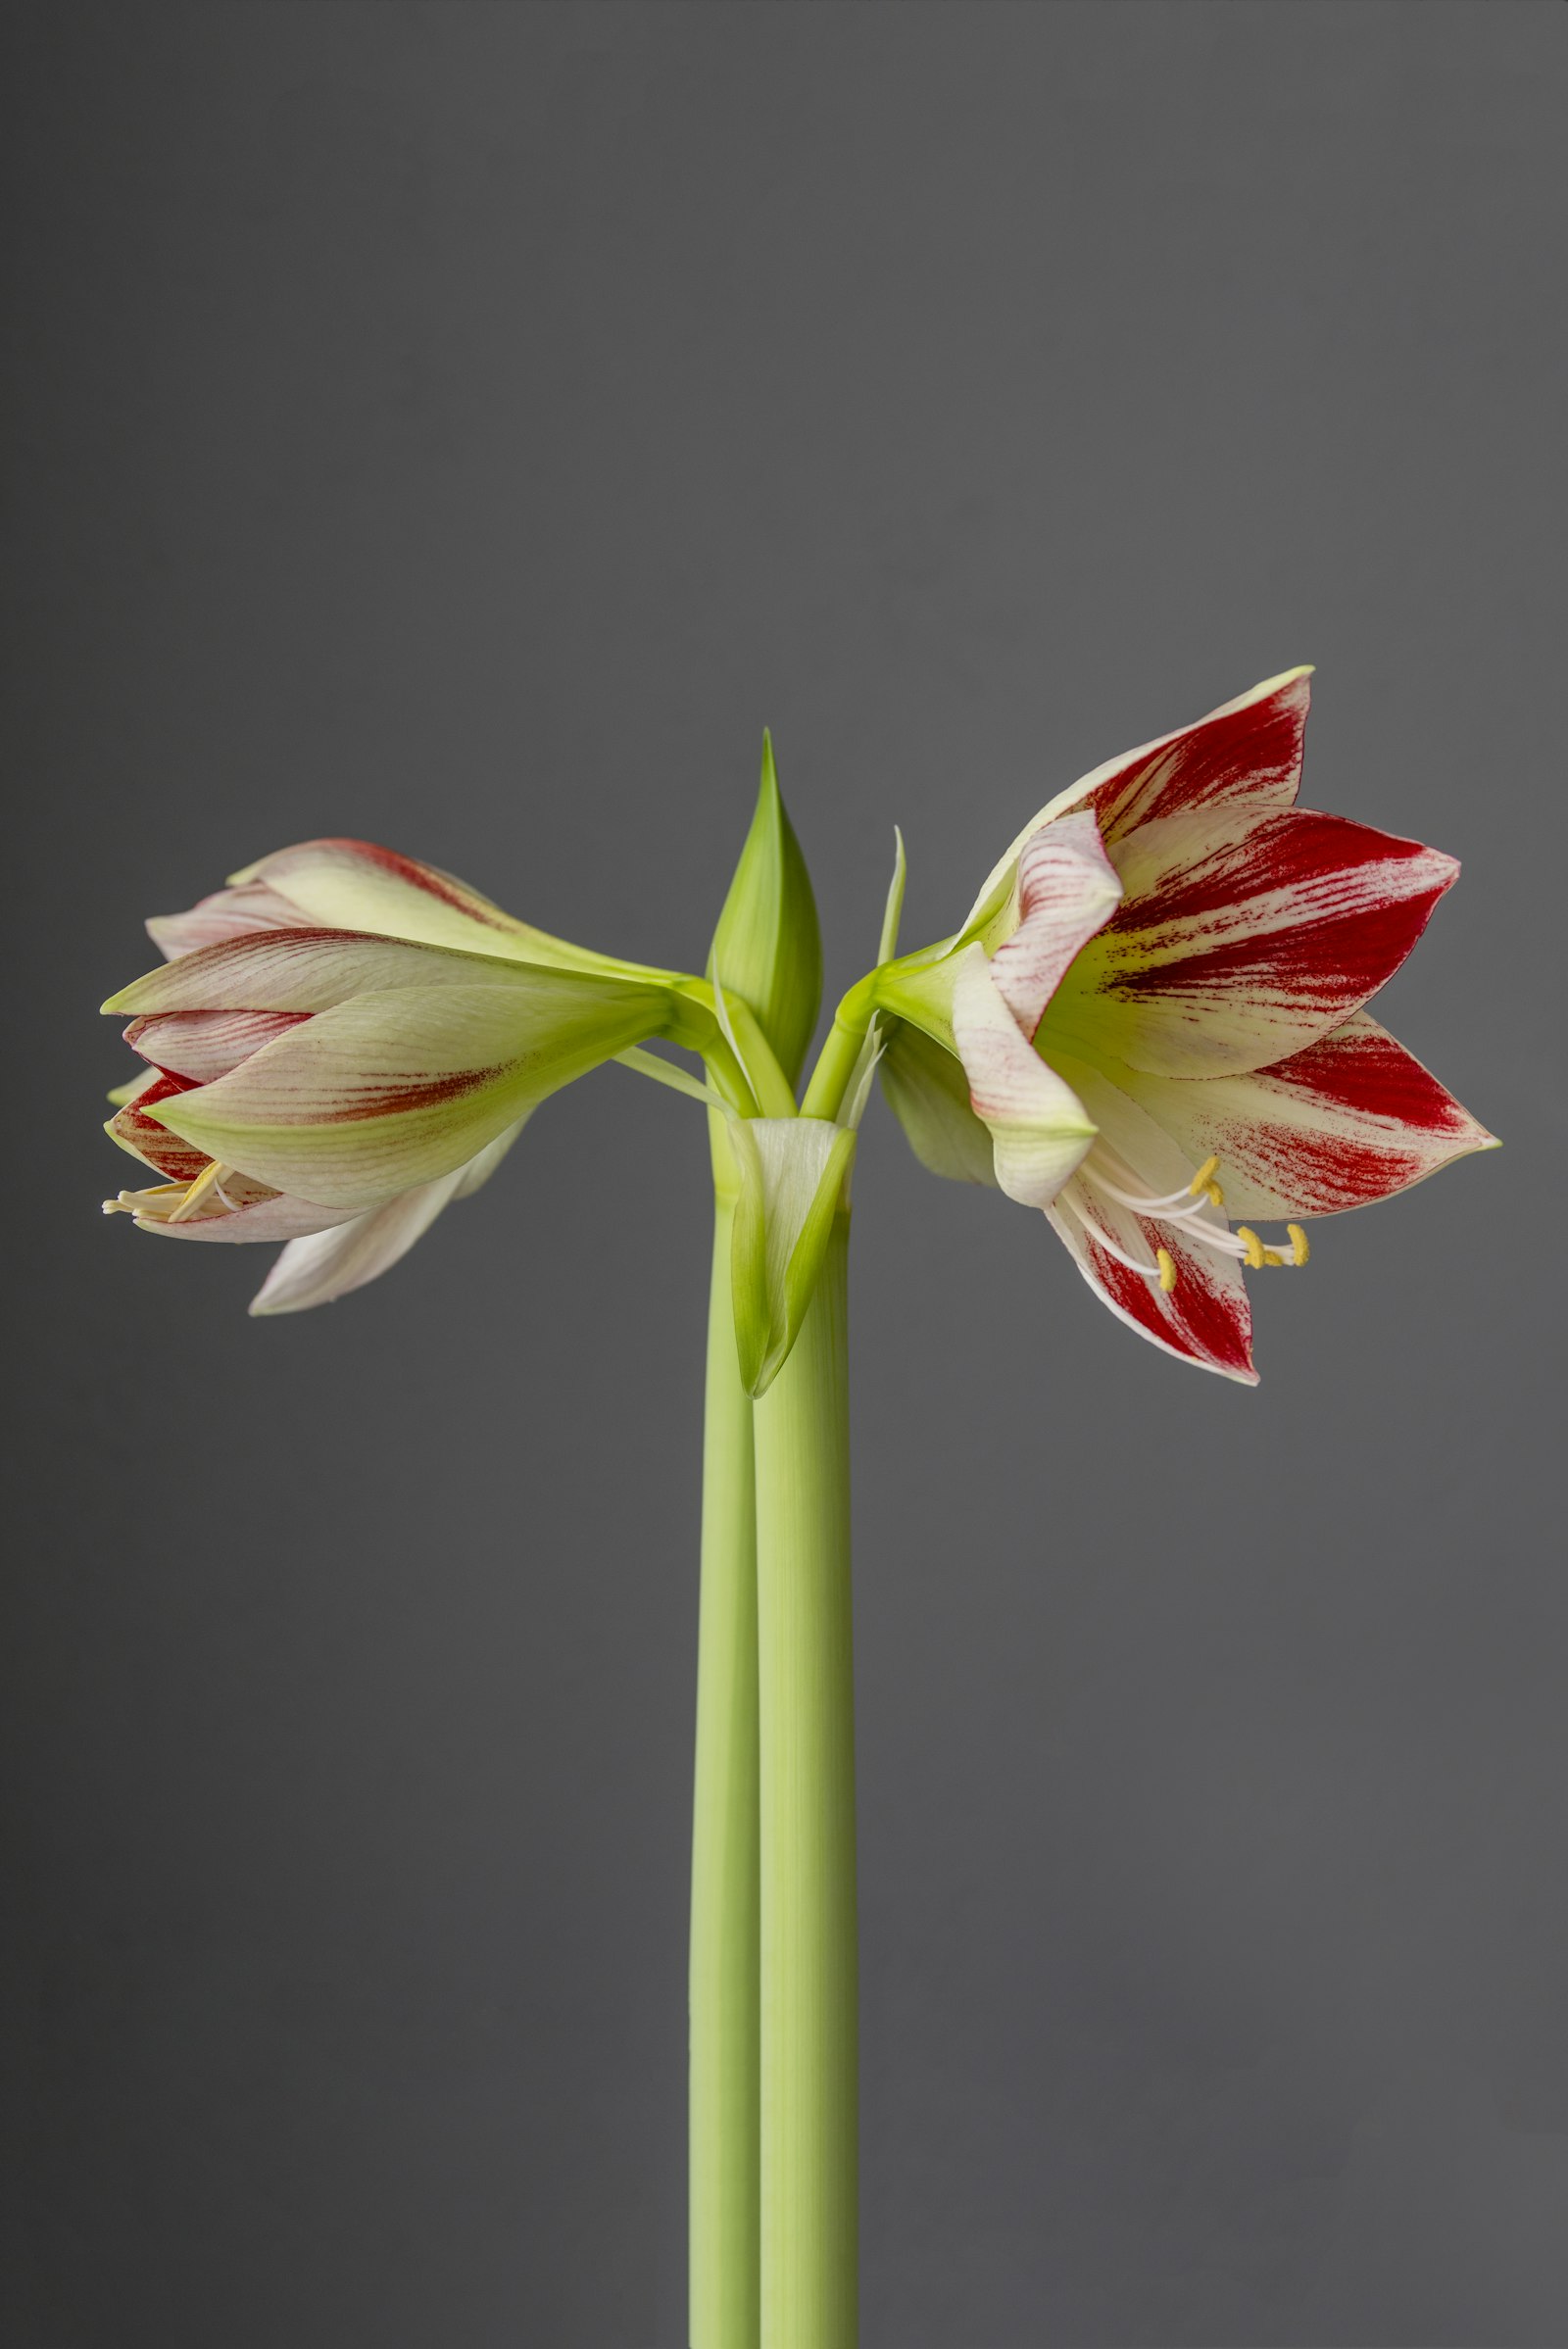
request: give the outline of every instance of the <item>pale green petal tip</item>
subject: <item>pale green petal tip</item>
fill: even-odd
[[[1260,681],[1236,698],[1236,703],[1220,707],[1241,709],[1264,700],[1297,682],[1309,678],[1315,674],[1316,663],[1298,663]]]
[[[99,1007],[101,1015],[135,1015],[142,1008],[140,1000],[143,990],[162,979],[169,966],[166,962],[138,976],[105,1001]]]

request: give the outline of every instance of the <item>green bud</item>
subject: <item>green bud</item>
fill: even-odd
[[[821,996],[822,964],[818,921],[808,868],[779,793],[770,737],[764,732],[760,782],[755,813],[715,932],[707,971],[730,997],[738,996],[750,1006],[792,1088],[798,1081],[817,1021]]]

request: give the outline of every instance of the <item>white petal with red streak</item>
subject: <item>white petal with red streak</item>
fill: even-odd
[[[125,1031],[123,1041],[157,1068],[197,1083],[212,1082],[310,1014],[245,1010],[197,1010],[139,1017]]]
[[[1301,810],[1232,822],[1179,817],[1149,824],[1111,853],[1127,888],[1119,912],[1078,956],[1048,1013],[1048,1026],[1152,1074],[1201,1078],[1256,1069],[1293,1053],[1346,1021],[1401,964],[1459,867],[1443,854],[1346,819]]]
[[[966,948],[956,963],[952,1003],[955,1040],[969,1084],[971,1107],[991,1131],[996,1178],[1001,1190],[1021,1203],[1044,1208],[1080,1164],[1096,1134],[1090,1115],[1069,1087],[1036,1052],[996,986],[982,947]]]
[[[1250,1314],[1239,1258],[1177,1231],[1169,1221],[1138,1214],[1105,1191],[1092,1156],[1048,1214],[1051,1223],[1102,1301],[1139,1334],[1178,1357],[1241,1383],[1255,1384],[1250,1357]],[[1061,1053],[1059,1067],[1096,1120],[1102,1142],[1138,1180],[1116,1186],[1159,1198],[1182,1190],[1194,1170],[1174,1142],[1143,1108],[1101,1071]],[[1175,1288],[1166,1294],[1153,1276],[1159,1247],[1170,1254],[1176,1271]],[[1093,1237],[1097,1231],[1150,1269],[1148,1276],[1123,1265]],[[1221,1235],[1228,1229],[1223,1215],[1204,1200],[1192,1205],[1201,1223]]]
[[[299,1014],[320,1012],[354,997],[394,989],[503,985],[524,989],[552,974],[504,958],[335,928],[255,933],[195,952],[148,972],[106,1002],[103,1011],[154,1015],[189,1011],[241,1010]]]
[[[1393,1196],[1466,1153],[1495,1147],[1494,1139],[1395,1038],[1365,1011],[1291,1057],[1250,1073],[1201,1080],[1156,1077],[1129,1069],[1118,1079],[1196,1165],[1215,1155],[1228,1208],[1246,1218],[1281,1219],[1340,1212]]]
[[[311,926],[311,918],[262,882],[227,888],[207,897],[181,914],[149,917],[145,925],[153,941],[169,959],[244,935],[282,928]]]
[[[105,1132],[125,1151],[164,1176],[167,1181],[186,1186],[205,1170],[211,1154],[172,1132],[152,1112],[192,1089],[186,1080],[155,1069],[149,1072],[151,1082],[137,1091],[105,1125]]]
[[[969,931],[989,921],[1007,897],[1017,859],[1027,839],[1041,826],[1084,807],[1092,809],[1107,842],[1119,841],[1144,821],[1201,810],[1255,813],[1293,806],[1298,787],[1311,669],[1303,665],[1268,679],[1196,722],[1103,763],[1052,800],[1020,833],[989,876],[962,930]]]
[[[1093,813],[1082,811],[1041,828],[1027,841],[1018,861],[1017,925],[992,954],[991,977],[1024,1034],[1032,1039],[1046,1007],[1077,954],[1111,918],[1123,895],[1122,881],[1105,854]]]
[[[359,996],[302,1023],[214,1083],[159,1103],[160,1119],[204,1150],[259,1180],[333,1206],[363,1208],[460,1167],[555,1090],[660,1027],[664,1002],[659,991],[578,974],[533,969],[525,984],[417,989]]]
[[[1090,1286],[1117,1317],[1144,1338],[1179,1359],[1248,1386],[1258,1383],[1250,1358],[1250,1314],[1238,1261],[1191,1245],[1167,1233],[1157,1243],[1167,1248],[1177,1271],[1174,1290],[1163,1293],[1156,1279],[1129,1269],[1094,1239],[1095,1232],[1105,1232],[1124,1253],[1137,1255],[1141,1245],[1148,1248],[1148,1229],[1129,1211],[1074,1179],[1046,1216]],[[1085,1206],[1089,1227],[1068,1209],[1073,1203]]]
[[[597,966],[604,960],[517,920],[464,882],[432,866],[375,844],[346,838],[310,841],[274,853],[230,877],[235,886],[265,884],[312,922],[558,966]]]

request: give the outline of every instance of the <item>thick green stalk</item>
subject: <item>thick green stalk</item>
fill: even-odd
[[[819,1283],[792,1354],[756,1407],[761,1869],[761,2349],[854,2349],[858,2327],[858,1984],[847,1344],[847,1213],[839,1214]]]
[[[706,1399],[690,1966],[689,2112],[690,2341],[693,2349],[757,2349],[759,2332],[759,1914],[756,1524],[752,1403],[740,1383],[731,1293],[731,1205],[722,1190],[716,1194]],[[716,1179],[729,1152],[720,1135],[714,1145]]]

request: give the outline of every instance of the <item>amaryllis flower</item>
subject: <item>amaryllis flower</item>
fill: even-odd
[[[134,1014],[125,1036],[148,1067],[118,1095],[109,1133],[163,1179],[105,1204],[133,1214],[137,1227],[183,1239],[288,1244],[251,1309],[276,1313],[318,1303],[361,1285],[397,1260],[448,1203],[485,1181],[541,1100],[597,1064],[671,1027],[678,976],[612,961],[533,930],[436,869],[365,843],[330,839],[287,850],[236,875],[228,887],[186,912],[147,924],[171,960],[109,1000],[106,1012]]]
[[[1458,865],[1419,844],[1296,806],[1310,671],[1300,668],[1269,681],[1191,726],[1104,764],[1047,806],[1000,860],[956,936],[876,974],[875,1003],[900,1018],[883,1062],[886,1086],[917,1154],[937,1171],[997,1186],[1044,1213],[1093,1288],[1120,1318],[1169,1352],[1237,1380],[1254,1382],[1245,1269],[1307,1261],[1306,1220],[1385,1199],[1493,1139],[1362,1006],[1406,957]],[[1253,1227],[1272,1219],[1287,1228],[1271,1242]]]

